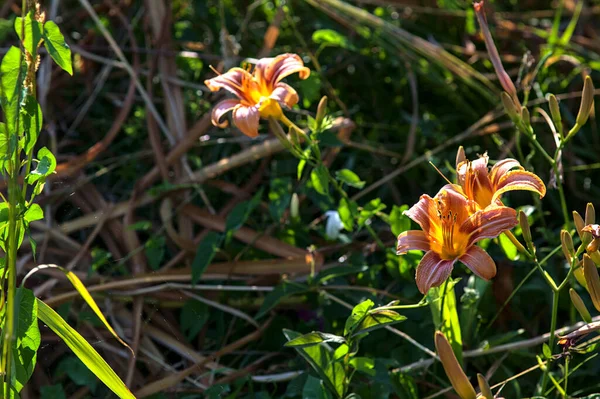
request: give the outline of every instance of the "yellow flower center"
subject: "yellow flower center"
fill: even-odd
[[[267,119],[271,117],[275,119],[280,119],[282,115],[282,111],[281,107],[277,101],[271,98],[264,98],[263,96],[261,105],[259,111],[261,117]]]

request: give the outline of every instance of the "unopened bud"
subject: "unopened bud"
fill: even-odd
[[[316,122],[317,126],[321,126],[323,120],[326,114],[327,108],[328,97],[327,96],[323,96],[320,101],[317,108],[316,118]]]
[[[583,262],[579,261],[575,267],[573,273],[578,283],[587,290],[588,290],[587,281],[586,283],[583,268]]]
[[[482,374],[478,374],[477,377],[479,386],[481,393],[481,397],[482,397],[486,399],[494,399],[494,397],[490,387],[486,379]]]
[[[586,122],[591,112],[593,106],[594,96],[594,88],[592,80],[590,76],[586,76],[584,83],[581,100],[580,107],[576,120],[576,125],[583,126]]]
[[[585,220],[585,225],[593,225],[595,222],[595,209],[593,204],[592,203],[588,203],[586,207]]]
[[[297,219],[299,216],[299,199],[297,193],[293,193],[290,204],[290,215],[292,219]]]
[[[443,366],[444,370],[450,381],[454,389],[461,399],[476,399],[476,392],[461,367],[449,343],[443,333],[438,331],[435,335],[435,344],[437,353]]]
[[[572,287],[569,291],[571,302],[582,318],[586,323],[591,323],[592,319],[590,314],[582,299],[576,291]]]
[[[571,264],[575,251],[573,241],[571,236],[568,231],[562,229],[561,234],[561,242],[563,253],[568,263]]]
[[[531,232],[530,227],[527,216],[523,211],[519,211],[519,219],[520,225],[522,232],[523,237],[527,245],[529,246],[533,244]]]
[[[514,102],[507,92],[502,92],[501,95],[501,100],[505,111],[511,120],[516,122],[520,118],[518,109]]]
[[[589,252],[588,253],[588,254],[594,263],[598,266],[600,265],[600,251],[596,250],[597,251]]]
[[[536,359],[541,371],[545,372],[547,370],[547,366],[546,364],[539,355],[536,355]]]
[[[585,225],[585,221],[577,211],[573,211],[573,218],[576,229],[581,239],[582,237],[582,230],[583,229]]]
[[[549,94],[547,98],[548,98],[549,106],[551,115],[554,122],[557,128],[561,125],[562,121],[562,119],[558,102],[556,98],[553,94]]]
[[[456,167],[458,170],[458,165],[466,160],[466,155],[463,146],[460,146],[458,149],[456,157]]]
[[[596,310],[600,311],[600,277],[596,266],[590,257],[586,253],[583,256],[583,266],[585,279],[587,284],[589,293],[593,303]]]
[[[521,111],[522,118],[526,126],[529,127],[531,126],[530,118],[530,114],[527,108],[522,106]]]

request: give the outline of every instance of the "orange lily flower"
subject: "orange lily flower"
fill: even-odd
[[[257,137],[260,117],[266,118],[271,117],[278,119],[282,116],[282,106],[290,108],[298,102],[299,98],[297,93],[292,87],[280,81],[284,78],[294,73],[298,73],[301,79],[306,79],[310,74],[309,68],[305,67],[301,58],[295,54],[282,54],[272,58],[264,58],[258,61],[252,73],[241,68],[232,68],[227,72],[204,82],[211,91],[217,91],[222,88],[234,94],[237,98],[223,100],[216,105],[212,112],[212,123],[219,127],[226,127],[229,123],[220,119],[228,112],[233,110],[233,120],[236,126],[248,137]]]
[[[422,195],[418,203],[404,213],[421,226],[422,230],[412,230],[401,233],[398,238],[397,253],[401,255],[412,249],[426,251],[416,271],[416,281],[418,289],[424,294],[432,287],[440,286],[450,275],[455,262],[459,260],[481,278],[488,280],[496,275],[496,266],[492,258],[482,249],[474,244],[485,238],[493,238],[517,225],[517,215],[515,210],[508,207],[493,205],[470,214],[468,210],[473,201],[466,198],[464,194],[458,191],[455,185],[448,184],[439,191],[433,199],[428,195]]]
[[[541,199],[545,194],[546,188],[542,180],[535,174],[524,170],[524,169],[517,160],[509,158],[498,162],[488,171],[488,162],[489,158],[486,153],[473,161],[466,160],[459,155],[456,167],[458,183],[467,197],[474,202],[475,207],[470,209],[473,212],[491,205],[502,205],[500,199],[501,195],[508,191],[519,190],[533,191],[539,194]],[[464,154],[460,149],[458,154]]]

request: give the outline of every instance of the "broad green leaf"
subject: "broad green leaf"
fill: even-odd
[[[297,180],[300,180],[304,169],[307,163],[307,159],[309,159],[311,152],[311,150],[312,149],[308,148],[303,151],[303,159],[300,159],[297,168]]]
[[[322,166],[318,166],[311,171],[311,180],[313,187],[318,193],[326,196],[329,195],[329,188],[328,171],[326,167]]]
[[[98,383],[98,379],[86,366],[81,360],[74,356],[69,356],[62,359],[58,365],[55,372],[57,376],[67,375],[69,379],[73,381],[76,385],[88,387],[93,394],[95,394]]]
[[[123,341],[112,327],[107,320],[91,295],[85,286],[76,274],[64,268],[57,265],[53,265],[58,269],[62,271],[82,298],[103,324],[109,331],[121,344],[127,348],[133,353],[132,349],[130,348],[128,344]]]
[[[203,240],[199,244],[194,258],[192,264],[192,284],[196,284],[200,279],[202,275],[214,257],[221,244],[224,236],[215,232],[209,232]]]
[[[181,329],[188,341],[192,341],[198,334],[209,318],[209,309],[207,305],[197,300],[189,299],[191,300],[186,301],[181,311],[180,318]]]
[[[2,98],[2,108],[6,111],[5,120],[10,120],[9,115],[16,115],[16,110],[17,102],[13,102],[19,89],[22,85],[18,82],[19,78],[23,81],[26,73],[26,64],[19,48],[12,46],[4,56],[0,65],[0,98]],[[15,110],[11,113],[8,112],[7,107],[10,103],[10,108],[15,107]],[[19,74],[19,65],[21,66]]]
[[[348,169],[343,169],[336,172],[336,178],[342,182],[350,186],[360,189],[364,187],[365,182],[360,180],[360,178],[352,171]]]
[[[36,169],[30,172],[26,179],[27,183],[32,184],[41,178],[46,177],[53,173],[56,167],[56,160],[53,154],[45,146],[38,151],[37,156],[38,163]]]
[[[34,370],[37,358],[37,351],[40,345],[41,339],[37,318],[37,305],[32,291],[24,288],[18,288],[17,291],[15,301],[18,305],[18,315],[16,329],[16,340],[13,349],[13,355],[16,374],[15,375],[14,387],[18,393],[30,378]]]
[[[351,334],[367,315],[369,311],[373,308],[374,304],[371,300],[367,299],[354,307],[351,314],[346,321],[344,331],[344,336],[350,336]]]
[[[345,343],[346,341],[343,337],[332,334],[325,333],[316,331],[302,335],[287,342],[284,346],[288,347],[301,348],[316,345],[322,343],[328,342],[339,343]]]
[[[389,222],[392,232],[392,234],[396,237],[401,233],[410,229],[411,224],[410,220],[407,216],[402,213],[408,209],[408,205],[403,205],[400,207],[394,205],[391,212],[389,216]]]
[[[7,127],[5,123],[0,122],[0,161],[2,161],[7,157],[8,147],[8,132]]]
[[[349,362],[352,367],[357,370],[367,374],[372,377],[374,377],[376,373],[375,368],[375,360],[371,358],[367,357],[353,357]]]
[[[44,45],[52,58],[60,67],[71,75],[73,76],[71,55],[71,51],[57,25],[52,21],[47,21],[44,25],[43,37],[44,39]]]
[[[338,208],[338,213],[344,227],[347,231],[353,231],[354,223],[353,214],[356,214],[357,208],[357,204],[353,201],[349,201],[345,198],[341,198]]]
[[[24,48],[34,57],[37,53],[37,48],[42,38],[43,25],[39,22],[35,20],[35,13],[33,10],[28,12],[25,18],[24,25],[22,17],[17,17],[14,24],[15,30],[21,41],[23,41]],[[21,37],[24,32],[25,38]]]
[[[23,148],[26,154],[30,154],[33,150],[42,127],[43,119],[41,108],[35,98],[31,95],[27,95],[21,108],[20,113],[20,121],[19,132],[23,134],[24,138],[24,143]]]
[[[352,337],[360,335],[383,327],[401,322],[407,319],[405,317],[392,310],[374,310],[369,311],[367,314],[355,328],[352,333]]]
[[[42,301],[36,298],[38,309],[38,318],[57,334],[83,363],[110,389],[120,398],[130,398],[135,399],[135,397],[129,390],[124,383],[106,362],[90,344],[74,329],[51,308]]]
[[[283,281],[282,283],[275,287],[273,291],[266,295],[260,308],[255,318],[258,319],[265,315],[279,303],[283,299],[296,294],[303,293],[309,290],[308,286],[289,281]]]
[[[551,359],[552,357],[552,352],[550,348],[547,343],[543,343],[542,348],[542,352],[545,358],[547,359]]]
[[[302,390],[301,395],[297,395],[303,399],[332,399],[330,391],[326,388],[322,380],[319,379],[310,375],[308,375],[306,379]]]
[[[34,221],[43,219],[44,215],[44,213],[41,207],[37,203],[33,203],[27,210],[24,215],[24,220],[29,223],[33,222]]]
[[[519,259],[519,253],[517,248],[509,238],[504,234],[500,234],[498,238],[500,247],[502,248],[505,254],[509,260],[514,261]]]
[[[152,237],[145,243],[144,247],[144,251],[149,264],[152,270],[157,270],[159,269],[165,254],[166,246],[166,241],[165,236],[159,236],[157,237]]]
[[[335,266],[324,270],[318,273],[315,279],[318,283],[322,283],[333,278],[339,277],[344,275],[361,273],[366,271],[370,268],[366,265],[360,266],[349,266],[346,265],[342,266]]]
[[[332,350],[325,344],[321,344],[305,347],[296,347],[295,349],[314,369],[327,387],[339,398],[343,396],[345,388],[344,387],[345,375],[343,365],[339,362],[334,362]],[[291,330],[284,329],[283,332],[289,342],[301,336],[301,334]]]
[[[451,345],[456,356],[459,362],[462,363],[462,340],[460,324],[457,312],[457,306],[454,289],[455,284],[458,280],[449,279],[439,287],[432,288],[428,291],[427,296],[432,314],[435,327],[445,335]]]
[[[359,226],[363,226],[367,220],[371,218],[381,211],[386,208],[386,205],[382,203],[380,198],[375,198],[377,199],[372,200],[362,208],[359,214],[358,220],[357,222]]]
[[[471,275],[468,280],[467,285],[464,289],[464,294],[460,297],[461,307],[460,317],[461,327],[461,332],[463,341],[467,346],[471,344],[474,338],[474,333],[479,330],[477,324],[480,315],[479,306],[485,293],[492,283],[482,279],[474,275]]]
[[[260,200],[262,196],[263,190],[262,188],[258,190],[251,200],[242,202],[235,207],[233,209],[228,215],[226,221],[225,234],[230,237],[232,233],[242,227],[250,215],[253,210],[260,204]]]

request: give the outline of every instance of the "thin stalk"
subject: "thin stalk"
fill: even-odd
[[[557,321],[558,303],[560,292],[557,288],[553,292],[553,297],[552,314],[550,331],[549,342],[549,346],[551,353],[553,352],[552,347],[553,349],[555,338],[555,333]],[[548,374],[550,369],[550,361],[546,366],[543,375],[542,383],[541,392],[544,392],[545,390],[548,378]]]

